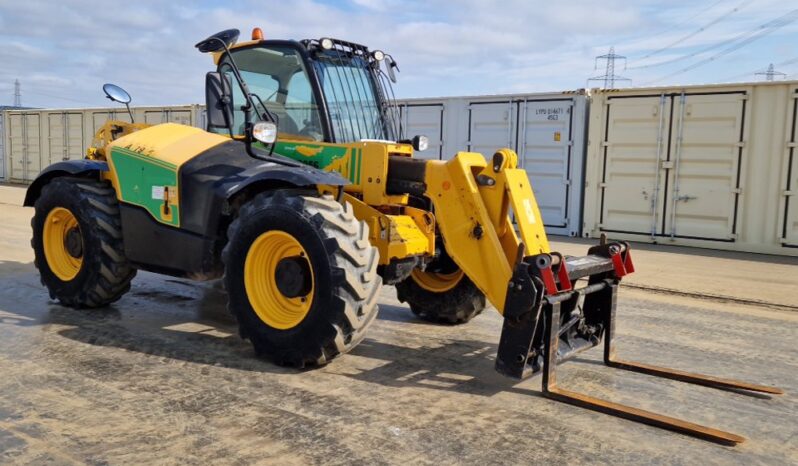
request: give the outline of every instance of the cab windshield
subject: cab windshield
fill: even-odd
[[[240,49],[232,51],[236,63],[250,91],[258,96],[268,110],[278,118],[278,135],[316,141],[324,141],[319,111],[302,58],[297,50],[291,47],[264,46]],[[239,86],[232,86],[234,113],[233,134],[244,134],[245,115],[241,107],[245,105],[246,101]],[[219,69],[231,82],[235,82],[229,59],[225,56],[220,63]],[[256,106],[260,108],[261,102],[256,98]],[[264,112],[259,108],[256,113],[260,114]]]
[[[334,49],[317,55],[314,65],[326,100],[335,137],[338,142],[351,142],[365,139],[394,140],[393,128],[386,119],[386,112],[382,107],[385,101],[382,95],[377,95],[381,88],[375,85],[375,73],[363,57]]]

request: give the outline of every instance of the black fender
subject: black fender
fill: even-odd
[[[226,225],[223,218],[231,214],[230,206],[238,195],[253,195],[257,192],[285,188],[306,188],[313,189],[318,185],[341,186],[348,185],[349,181],[337,172],[327,172],[278,155],[256,158],[247,154],[243,143],[236,141],[230,141],[210,149],[187,162],[180,169],[180,191],[181,227],[193,233],[213,237],[224,236]]]
[[[90,175],[108,171],[108,164],[104,161],[84,159],[78,160],[70,160],[58,162],[49,166],[42,171],[28,188],[26,194],[23,205],[29,207],[33,206],[40,195],[43,186],[56,177],[63,176],[80,176],[85,177]]]
[[[223,197],[229,200],[238,194],[259,185],[266,187],[272,186],[287,185],[295,187],[314,187],[318,185],[343,186],[351,183],[338,172],[328,172],[295,162],[295,164],[287,165],[278,164],[265,170],[259,166],[253,167],[240,173],[242,180],[231,180],[223,185]]]

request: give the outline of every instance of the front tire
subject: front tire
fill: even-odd
[[[250,340],[257,354],[269,358],[278,364],[299,367],[325,363],[356,346],[363,339],[366,330],[376,317],[378,296],[382,281],[377,273],[378,251],[368,241],[368,226],[354,217],[351,205],[341,205],[330,196],[320,197],[312,192],[284,190],[259,194],[243,205],[228,230],[228,242],[222,253],[225,269],[224,283],[229,295],[229,309],[238,321],[241,336]]]
[[[42,284],[47,287],[51,298],[66,306],[80,308],[93,308],[105,306],[121,298],[130,288],[130,283],[137,272],[125,258],[118,204],[114,191],[108,183],[80,178],[55,178],[44,186],[35,204],[35,213],[31,222],[33,233],[31,242],[35,255],[35,265],[40,273]]]

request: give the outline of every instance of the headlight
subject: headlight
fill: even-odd
[[[324,38],[320,40],[320,44],[323,49],[328,50],[332,49],[333,47],[333,41],[329,38]]]
[[[416,151],[424,151],[428,148],[429,144],[428,138],[422,135],[418,135],[413,138],[412,143],[413,146]]]
[[[385,53],[379,50],[376,50],[372,52],[372,54],[373,58],[378,61],[382,61],[385,57]]]
[[[253,137],[257,140],[263,143],[270,144],[275,142],[277,137],[277,127],[275,123],[271,122],[256,122],[253,128]]]

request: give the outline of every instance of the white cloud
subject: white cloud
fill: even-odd
[[[95,0],[64,0],[60,2],[0,0],[0,62],[0,105],[10,101],[14,78],[19,78],[23,86],[23,103],[39,106],[73,106],[75,101],[106,106],[99,87],[105,82],[116,82],[129,90],[138,104],[168,104],[201,102],[205,72],[213,68],[209,57],[200,55],[192,45],[212,33],[235,26],[246,40],[252,27],[262,27],[267,38],[341,37],[392,53],[401,68],[398,96],[425,96],[479,93],[549,91],[584,87],[586,78],[602,72],[593,70],[593,58],[615,44],[618,52],[630,56],[629,62],[678,39],[735,6],[735,2],[721,2],[710,10],[691,0],[674,0],[665,5],[655,0],[551,1],[508,0],[501,2],[474,0],[455,2],[440,0],[340,0],[332,4],[314,0],[237,0],[208,6],[198,2],[165,2],[153,0],[116,4]],[[761,67],[762,61],[777,61],[798,55],[795,24],[727,59],[673,79],[711,81],[736,72]],[[651,62],[675,58],[705,46],[725,40],[785,13],[784,3],[776,0],[755,0],[739,13],[669,50],[650,58]],[[669,68],[627,71],[638,82],[653,79],[693,62],[687,59]],[[63,97],[64,101],[38,95],[33,92]]]

